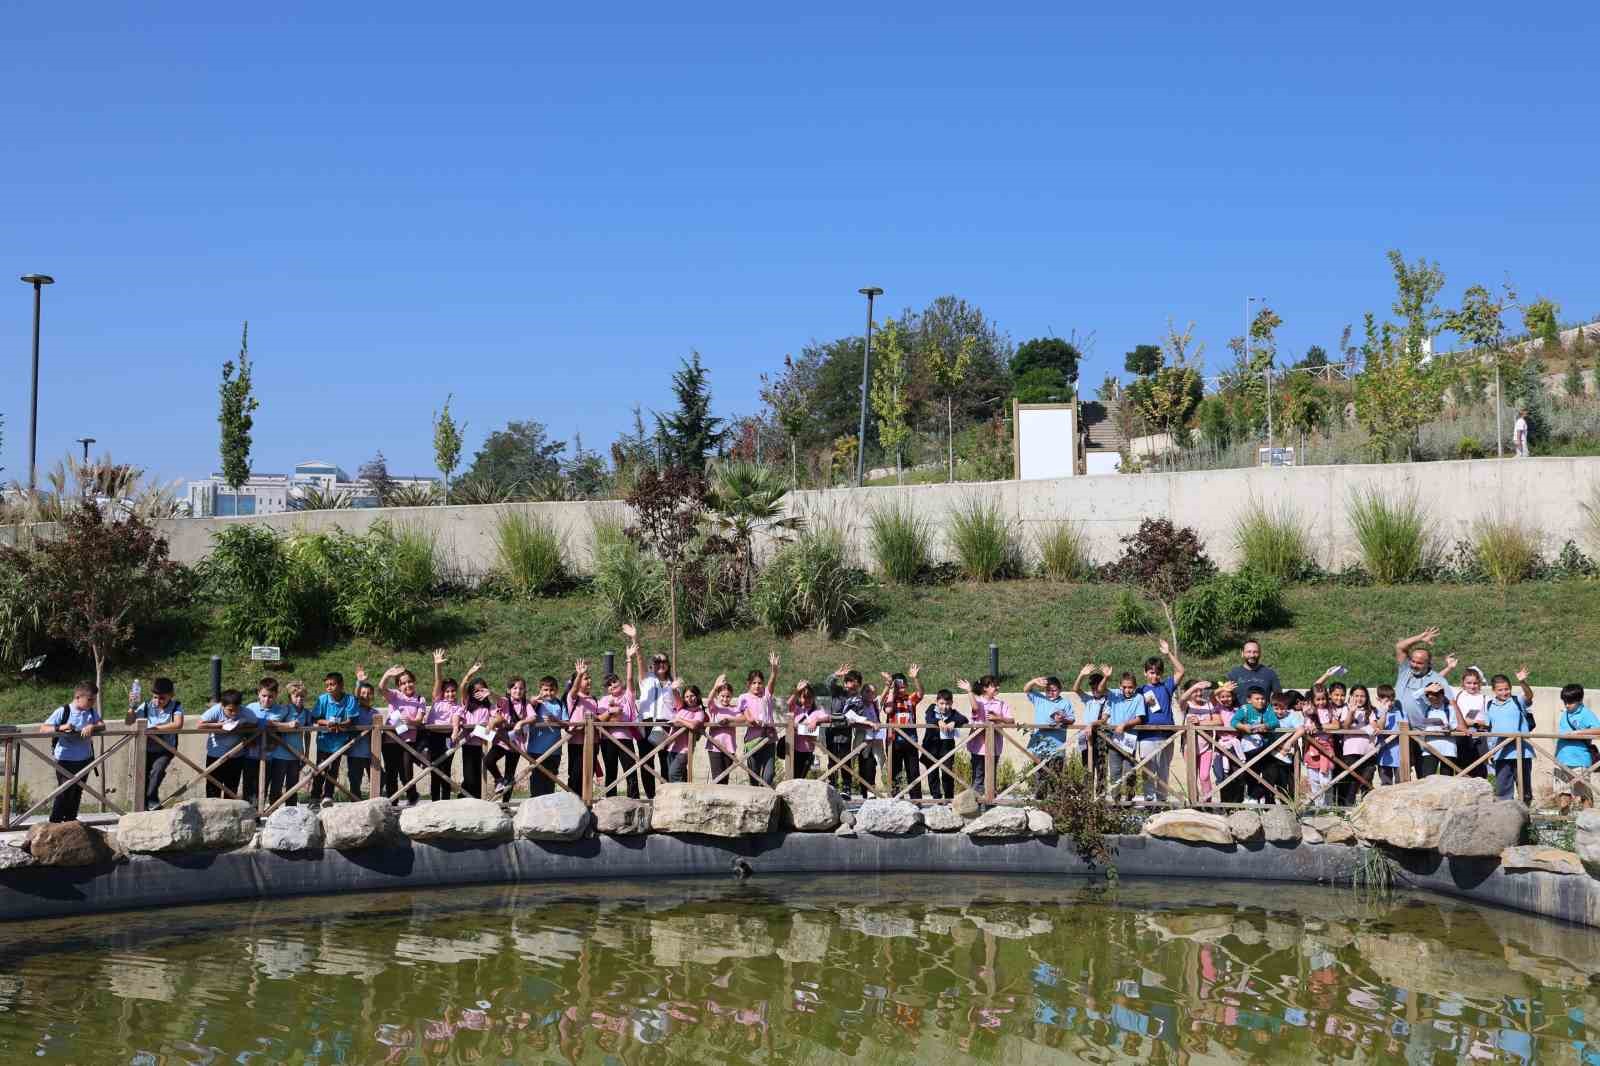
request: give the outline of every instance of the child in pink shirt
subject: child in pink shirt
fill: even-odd
[[[460,743],[462,754],[462,788],[470,797],[481,798],[482,793],[485,741],[474,732],[480,727],[488,727],[495,714],[496,701],[489,685],[483,678],[475,678],[466,684],[467,696],[460,719]]]
[[[967,747],[971,760],[974,791],[980,795],[985,792],[987,731],[978,727],[987,722],[994,723],[1013,724],[1015,720],[1007,704],[998,697],[998,680],[989,674],[979,678],[975,686],[964,679],[958,679],[957,687],[971,697],[971,727]],[[996,730],[993,736],[995,757],[997,766],[1003,750],[1003,736]]]
[[[460,740],[465,709],[458,699],[459,685],[455,679],[441,676],[446,659],[443,650],[433,652],[434,666],[433,701],[422,724],[422,739],[431,764],[438,773],[430,775],[430,798],[435,801],[452,798],[455,791],[450,783],[454,767],[454,751]],[[482,663],[474,663],[465,676],[466,683],[482,668]]]
[[[745,722],[744,716],[734,702],[732,691],[725,674],[719,674],[713,683],[709,710],[708,755],[711,771],[711,784],[735,784],[731,776],[737,741],[737,726]]]
[[[687,782],[696,734],[703,730],[709,719],[709,715],[702,701],[702,693],[694,684],[683,688],[681,680],[672,681],[675,709],[671,722],[675,732],[669,741],[667,749],[669,756],[668,780],[672,782]]]
[[[403,744],[414,748],[420,746],[420,729],[428,715],[430,701],[419,694],[415,676],[410,670],[396,664],[388,668],[380,678],[376,687],[386,700],[389,709],[385,717],[385,725],[394,730],[395,739],[391,740],[386,733],[381,746],[382,768],[382,795],[394,799],[402,783],[412,781],[416,773],[412,756]],[[406,788],[406,798],[412,806],[419,802],[418,790],[413,783]],[[390,687],[389,680],[395,678],[398,687]]]
[[[627,795],[631,798],[640,798],[639,770],[638,727],[630,725],[609,725],[605,731],[606,737],[596,737],[605,771],[605,794],[613,794],[625,775]],[[610,673],[604,680],[605,693],[597,703],[597,720],[609,723],[636,723],[639,717],[634,685],[633,668],[635,647],[626,658],[626,680]]]
[[[568,694],[569,722],[575,726],[581,726],[586,721],[599,719],[599,705],[592,695],[592,682],[589,674],[587,661],[581,659],[575,663],[573,679]],[[592,771],[584,764],[583,753],[584,728],[574,728],[568,734],[567,768],[569,789],[576,795],[583,796],[584,773]],[[596,744],[604,743],[597,735]]]
[[[828,722],[831,716],[830,712],[817,706],[815,695],[808,681],[802,681],[797,684],[793,693],[789,699],[787,709],[790,718],[794,723],[795,778],[802,779],[808,777],[815,760],[815,745],[819,728]]]
[[[780,660],[775,651],[769,653],[769,663],[772,673],[770,683],[760,670],[751,671],[747,678],[747,691],[740,695],[737,706],[740,715],[747,725],[745,736],[745,760],[752,776],[768,787],[774,784],[776,745],[776,732],[773,726],[772,689],[776,684]]]

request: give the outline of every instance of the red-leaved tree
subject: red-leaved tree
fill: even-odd
[[[678,608],[677,603],[680,578],[707,513],[709,489],[705,480],[695,471],[674,467],[660,471],[645,469],[626,499],[636,521],[626,529],[627,535],[661,560],[667,572],[669,587],[669,618],[672,662],[677,663]]]

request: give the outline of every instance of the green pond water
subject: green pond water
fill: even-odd
[[[1600,934],[1516,914],[1431,898],[1371,902],[1346,889],[1154,880],[1094,890],[1080,880],[970,877],[757,878],[748,880],[471,888],[185,908],[0,926],[0,1062],[95,1063],[753,1063],[1158,1062],[1600,1062]]]

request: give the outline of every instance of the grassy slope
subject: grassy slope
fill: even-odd
[[[868,671],[897,669],[912,659],[921,663],[930,690],[986,671],[988,642],[999,644],[1006,690],[1015,690],[1037,672],[1057,672],[1067,679],[1089,658],[1128,668],[1154,650],[1154,640],[1117,635],[1109,629],[1113,592],[1105,586],[1065,586],[1029,580],[999,584],[874,589],[877,616],[839,642],[809,634],[779,642],[760,629],[746,629],[691,639],[679,655],[687,678],[704,683],[721,669],[738,676],[764,662],[768,648],[780,648],[786,678],[821,678],[846,658]],[[1305,684],[1330,664],[1344,663],[1352,678],[1373,684],[1392,679],[1392,642],[1433,623],[1443,630],[1439,648],[1496,672],[1526,661],[1537,685],[1575,680],[1600,687],[1593,651],[1600,643],[1600,582],[1567,582],[1514,586],[1504,594],[1482,587],[1422,586],[1391,588],[1296,587],[1287,593],[1291,624],[1262,633],[1267,659],[1291,683]],[[395,660],[425,672],[428,648],[439,643],[451,649],[451,670],[458,673],[480,655],[497,690],[511,674],[562,673],[579,654],[597,660],[604,650],[622,651],[622,640],[597,623],[595,602],[577,595],[530,605],[475,599],[442,605],[430,632],[415,648],[392,650],[359,640],[300,655],[274,672],[314,683],[329,669],[350,673],[358,661],[375,674]],[[132,672],[172,675],[191,706],[208,685],[209,655],[224,651],[204,611],[196,609],[174,628],[149,641],[147,654],[109,670],[108,705],[119,705]],[[48,682],[0,681],[0,721],[33,721],[65,698],[75,665],[56,661]],[[224,684],[246,686],[261,672],[243,656],[230,653],[224,660]],[[1188,661],[1192,673],[1219,674],[1235,661],[1231,650],[1216,658]],[[647,633],[646,652],[665,646],[664,630]]]

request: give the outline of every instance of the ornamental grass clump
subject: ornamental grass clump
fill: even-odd
[[[1538,532],[1518,520],[1502,516],[1483,516],[1474,522],[1472,535],[1473,553],[1479,567],[1494,584],[1504,587],[1532,576],[1540,561]]]
[[[965,501],[950,517],[949,536],[962,575],[971,581],[988,582],[1019,575],[1022,569],[1022,555],[1015,523],[1003,514],[998,504],[980,497],[972,497]]]
[[[1414,494],[1390,500],[1374,487],[1353,492],[1348,507],[1348,516],[1365,568],[1376,583],[1386,585],[1400,584],[1419,579],[1435,566],[1440,552],[1438,540],[1431,530],[1429,516]]]
[[[560,593],[571,581],[566,539],[547,518],[509,507],[496,516],[493,533],[499,575],[513,596],[524,599]]]
[[[1066,521],[1051,524],[1035,537],[1043,575],[1050,580],[1064,582],[1081,582],[1090,580],[1094,572],[1094,563],[1090,552],[1086,527],[1078,521]]]
[[[1308,526],[1297,510],[1287,503],[1273,507],[1253,498],[1240,513],[1233,526],[1233,542],[1240,571],[1267,575],[1285,583],[1297,580],[1308,570],[1311,557]]]
[[[870,549],[880,575],[887,581],[896,584],[912,584],[921,579],[931,567],[931,530],[929,524],[906,503],[888,503],[871,510],[868,519],[868,539]]]

